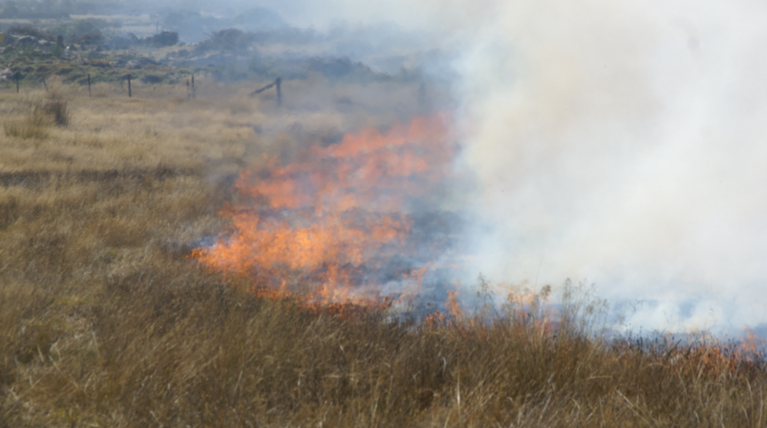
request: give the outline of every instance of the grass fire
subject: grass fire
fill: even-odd
[[[431,224],[415,223],[409,212],[427,206],[449,171],[453,149],[442,118],[415,119],[410,125],[398,125],[383,134],[373,128],[345,136],[339,143],[326,147],[314,147],[296,155],[299,160],[282,166],[274,159],[267,159],[261,171],[245,170],[234,185],[244,201],[227,208],[224,215],[232,221],[233,235],[219,239],[213,246],[195,251],[193,257],[206,266],[227,273],[251,276],[255,288],[263,287],[276,294],[303,295],[307,302],[326,304],[380,305],[397,301],[404,303],[417,297],[422,284],[449,243],[413,232],[413,227],[428,228]],[[440,221],[438,213],[433,220]]]
[[[197,4],[100,2],[0,2],[0,427],[523,427],[660,426],[763,427],[767,425],[767,345],[760,316],[761,197],[755,192],[762,152],[751,141],[761,128],[761,85],[742,86],[760,71],[747,34],[714,24],[733,18],[760,35],[763,12],[722,6],[728,13],[688,15],[682,1],[655,8],[673,15],[667,23],[634,1],[561,4],[528,2],[371,4],[362,9],[293,2],[256,8],[234,0],[214,11]],[[389,18],[402,25],[371,24]],[[337,24],[339,16],[362,24]]]

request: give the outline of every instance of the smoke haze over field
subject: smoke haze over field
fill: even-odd
[[[692,329],[712,326],[737,328],[764,322],[767,242],[765,235],[767,207],[763,186],[767,181],[765,137],[766,89],[763,79],[767,65],[760,54],[767,42],[767,9],[754,2],[581,2],[526,2],[499,12],[497,21],[476,31],[475,42],[458,63],[463,84],[459,92],[467,125],[467,160],[477,173],[482,187],[477,206],[480,229],[477,251],[484,255],[480,269],[494,278],[535,279],[540,268],[540,282],[558,283],[566,276],[596,282],[603,297],[648,300],[630,321],[634,326]]]
[[[598,294],[612,301],[645,301],[626,321],[634,327],[685,330],[711,327],[731,330],[767,324],[767,159],[767,4],[749,0],[574,0],[355,2],[349,0],[258,2],[244,1],[226,2],[221,14],[262,6],[276,11],[287,24],[330,31],[334,28],[388,29],[384,31],[363,30],[371,42],[333,51],[338,54],[358,49],[393,52],[388,43],[407,44],[394,28],[407,32],[413,48],[443,52],[449,63],[430,63],[426,54],[418,65],[432,78],[451,76],[456,132],[462,136],[464,150],[457,164],[473,172],[476,190],[455,196],[450,206],[471,206],[470,225],[465,234],[478,261],[465,275],[473,279],[480,271],[493,281],[561,284],[567,278],[596,283]],[[181,7],[181,2],[166,2],[163,7]],[[208,7],[185,1],[184,7]]]
[[[635,326],[691,329],[715,326],[737,328],[764,322],[767,242],[764,235],[767,210],[763,186],[767,180],[765,139],[765,62],[760,54],[766,44],[766,9],[755,2],[708,2],[584,1],[580,2],[522,2],[501,11],[495,21],[478,29],[458,65],[463,80],[459,93],[467,126],[467,160],[476,172],[482,187],[477,201],[478,233],[477,251],[485,256],[479,268],[495,279],[506,278],[529,279],[557,283],[567,276],[596,282],[602,295],[614,301],[621,299],[648,300],[629,321]]]
[[[453,91],[459,106],[456,125],[466,140],[463,162],[477,175],[477,193],[460,196],[473,207],[475,221],[467,234],[479,259],[475,269],[492,279],[560,284],[566,277],[596,283],[600,294],[613,302],[645,300],[627,320],[633,327],[682,329],[711,328],[736,329],[764,324],[767,305],[767,201],[763,187],[767,182],[767,119],[767,62],[763,54],[767,45],[767,6],[755,1],[527,1],[511,2],[422,2],[394,7],[390,1],[372,5],[345,1],[322,3],[288,2],[277,8],[290,21],[325,25],[339,19],[363,22],[386,20],[433,35],[434,46],[450,51],[455,59],[450,70],[459,76]]]

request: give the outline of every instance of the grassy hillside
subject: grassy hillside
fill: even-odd
[[[388,124],[416,114],[418,87],[381,83],[362,87],[329,85],[317,80],[285,83],[285,106],[277,111],[273,97],[249,98],[250,85],[222,86],[200,77],[197,99],[187,99],[184,86],[135,86],[133,99],[125,97],[124,88],[102,84],[91,99],[84,87],[49,82],[50,90],[0,93],[0,322],[0,427],[104,427],[393,426],[456,427],[693,426],[762,427],[766,425],[767,375],[762,365],[737,348],[711,345],[683,346],[674,341],[607,341],[588,334],[595,309],[588,300],[566,307],[559,326],[532,321],[512,305],[503,313],[431,318],[425,322],[389,319],[383,310],[350,314],[304,308],[290,299],[270,299],[250,293],[247,279],[221,276],[198,269],[188,258],[202,238],[218,235],[228,227],[216,211],[239,197],[231,188],[239,169],[263,162],[264,155],[286,158],[301,144],[331,145],[343,131]]]

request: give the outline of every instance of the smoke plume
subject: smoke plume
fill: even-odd
[[[522,2],[500,6],[493,21],[475,29],[456,64],[462,78],[459,89],[467,141],[466,161],[476,173],[480,187],[474,202],[476,226],[468,235],[477,237],[474,250],[481,255],[479,269],[494,279],[559,283],[566,277],[596,283],[601,294],[611,300],[645,300],[628,322],[637,327],[678,329],[735,328],[762,323],[767,291],[759,285],[767,277],[765,227],[767,205],[762,188],[767,181],[765,134],[765,61],[760,53],[767,41],[767,14],[764,5],[748,1],[699,3],[630,1]]]
[[[767,325],[767,262],[767,198],[763,189],[767,181],[767,58],[767,4],[750,0],[517,0],[443,0],[358,2],[347,0],[229,1],[216,10],[235,16],[239,10],[264,6],[278,13],[288,24],[332,34],[334,28],[365,36],[363,42],[338,45],[332,53],[361,59],[376,58],[376,50],[422,71],[427,78],[451,82],[453,101],[442,108],[454,118],[452,135],[459,135],[462,149],[454,165],[474,181],[453,191],[444,201],[444,208],[459,210],[468,221],[462,233],[466,253],[474,255],[461,281],[466,284],[481,273],[492,282],[526,283],[532,286],[560,285],[566,278],[596,284],[598,294],[616,304],[631,302],[627,325],[646,329],[661,328],[686,331],[707,328],[729,330]],[[153,2],[155,8],[182,6],[181,1]],[[183,2],[210,14],[203,2]],[[420,49],[425,54],[412,56],[407,50]]]
[[[482,272],[494,281],[561,284],[566,278],[595,283],[600,294],[614,302],[639,302],[635,312],[627,313],[629,325],[646,329],[733,329],[765,323],[767,264],[767,201],[762,187],[767,183],[767,146],[763,141],[767,125],[767,61],[763,55],[767,42],[767,5],[749,0],[696,2],[684,0],[664,1],[615,0],[442,2],[358,4],[340,1],[327,8],[334,14],[315,14],[317,19],[388,20],[431,35],[433,44],[453,56],[450,71],[458,76],[453,92],[459,106],[455,126],[463,137],[465,150],[458,162],[476,176],[476,190],[456,197],[471,209],[471,226],[464,231],[478,260],[467,277]],[[295,2],[282,7],[298,9]]]

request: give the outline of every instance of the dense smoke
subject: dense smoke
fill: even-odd
[[[576,2],[520,2],[502,8],[493,23],[478,29],[458,65],[463,79],[459,94],[466,113],[467,161],[478,175],[481,187],[477,204],[476,251],[483,255],[480,269],[495,279],[527,279],[557,283],[565,277],[596,282],[601,294],[614,302],[623,299],[646,300],[629,320],[635,326],[677,329],[734,328],[762,323],[766,293],[758,287],[767,276],[763,263],[767,248],[764,225],[767,208],[761,187],[767,178],[763,143],[766,87],[761,81],[767,65],[759,56],[765,42],[767,10],[755,2],[710,2],[582,1]]]
[[[766,237],[767,205],[762,188],[767,181],[767,149],[764,143],[767,63],[761,54],[767,41],[767,6],[753,1],[580,1],[456,2],[423,2],[398,8],[387,5],[359,6],[341,2],[323,6],[332,13],[316,14],[330,22],[335,17],[364,20],[385,19],[435,34],[436,44],[455,55],[451,70],[459,76],[453,92],[460,106],[456,126],[464,136],[465,152],[459,162],[476,174],[478,189],[462,198],[472,207],[473,226],[465,231],[479,260],[467,276],[482,272],[492,280],[558,285],[566,278],[595,283],[601,295],[614,302],[637,302],[636,311],[627,312],[627,325],[645,328],[737,330],[748,324],[753,328],[765,322]]]

